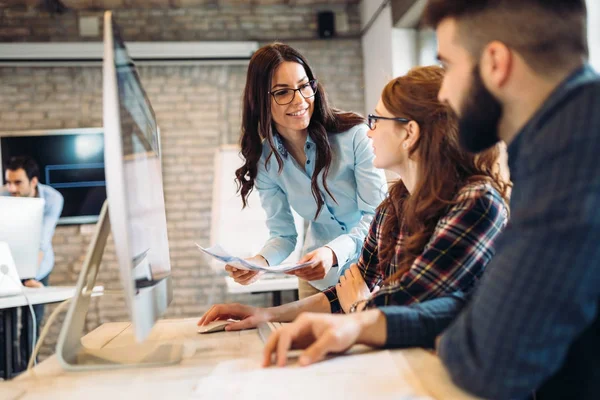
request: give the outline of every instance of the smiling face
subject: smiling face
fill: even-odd
[[[298,132],[304,131],[308,128],[314,109],[314,101],[315,97],[304,98],[298,91],[294,92],[294,97],[290,103],[281,105],[277,103],[286,103],[285,93],[279,91],[287,89],[296,89],[300,88],[305,94],[310,86],[309,79],[305,70],[301,64],[294,62],[283,62],[275,71],[273,75],[271,88],[268,89],[272,94],[270,99],[271,103],[271,107],[272,119],[278,132],[284,136],[293,135]]]

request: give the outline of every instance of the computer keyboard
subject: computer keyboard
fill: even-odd
[[[265,343],[266,343],[268,339],[273,332],[279,328],[283,326],[284,323],[278,322],[262,322],[264,323],[259,323],[257,327],[259,336],[264,344]]]

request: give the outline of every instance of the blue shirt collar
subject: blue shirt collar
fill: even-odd
[[[288,155],[288,152],[284,145],[283,141],[281,137],[277,132],[273,132],[273,135],[275,146],[278,152],[281,156],[282,158],[286,159]]]
[[[275,146],[278,152],[282,157],[282,158],[286,159],[288,155],[288,152],[284,145],[283,140],[280,135],[276,132],[274,130],[273,135]],[[305,152],[306,150],[307,149],[314,149],[315,145],[315,143],[310,136],[307,136],[307,138],[305,144]]]

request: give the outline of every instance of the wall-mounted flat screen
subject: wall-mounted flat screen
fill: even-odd
[[[64,196],[64,205],[59,224],[73,224],[96,223],[103,203],[106,198],[106,190],[104,166],[104,141],[102,128],[83,128],[77,129],[12,132],[0,132],[0,159],[2,167],[2,183],[5,184],[5,164],[11,157],[28,155],[34,158],[40,167],[40,182],[53,187]]]

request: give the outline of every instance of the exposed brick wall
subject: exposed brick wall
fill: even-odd
[[[322,10],[335,11],[339,35],[356,37],[360,29],[360,21],[358,5],[349,5],[337,4],[314,6],[299,5],[295,6],[278,5],[266,6],[250,6],[247,1],[241,4],[230,4],[222,6],[208,6],[183,9],[156,8],[118,9],[114,11],[116,21],[121,27],[125,40],[134,41],[222,40],[256,40],[263,41],[313,39],[318,38],[317,27],[317,11]],[[0,8],[0,41],[80,41],[84,40],[97,41],[100,37],[87,37],[83,38],[79,36],[79,16],[97,16],[102,25],[102,11],[76,10],[60,14],[51,14],[35,8]]]
[[[222,279],[215,276],[192,244],[194,240],[208,245],[212,194],[213,155],[218,144],[237,143],[240,124],[240,105],[246,70],[246,66],[175,66],[159,67],[141,66],[139,72],[161,127],[166,207],[173,272],[174,299],[166,318],[198,316],[213,302],[236,301],[262,306],[270,303],[270,295],[227,295]],[[102,80],[100,67],[0,68],[0,131],[102,126]],[[318,77],[327,89],[332,105],[343,109],[359,111],[364,109],[361,45],[359,39],[338,39],[329,41],[288,41],[307,57]],[[92,225],[78,226],[59,226],[53,241],[56,255],[56,265],[50,280],[51,285],[74,285],[94,230]],[[123,299],[116,295],[93,300],[87,322],[87,329],[92,329],[104,322],[128,319]],[[108,288],[118,289],[120,285],[113,241],[109,239],[98,280]],[[55,323],[43,348],[42,357],[53,352],[61,323]],[[350,19],[358,18],[352,11]],[[55,307],[49,306],[46,315]]]

